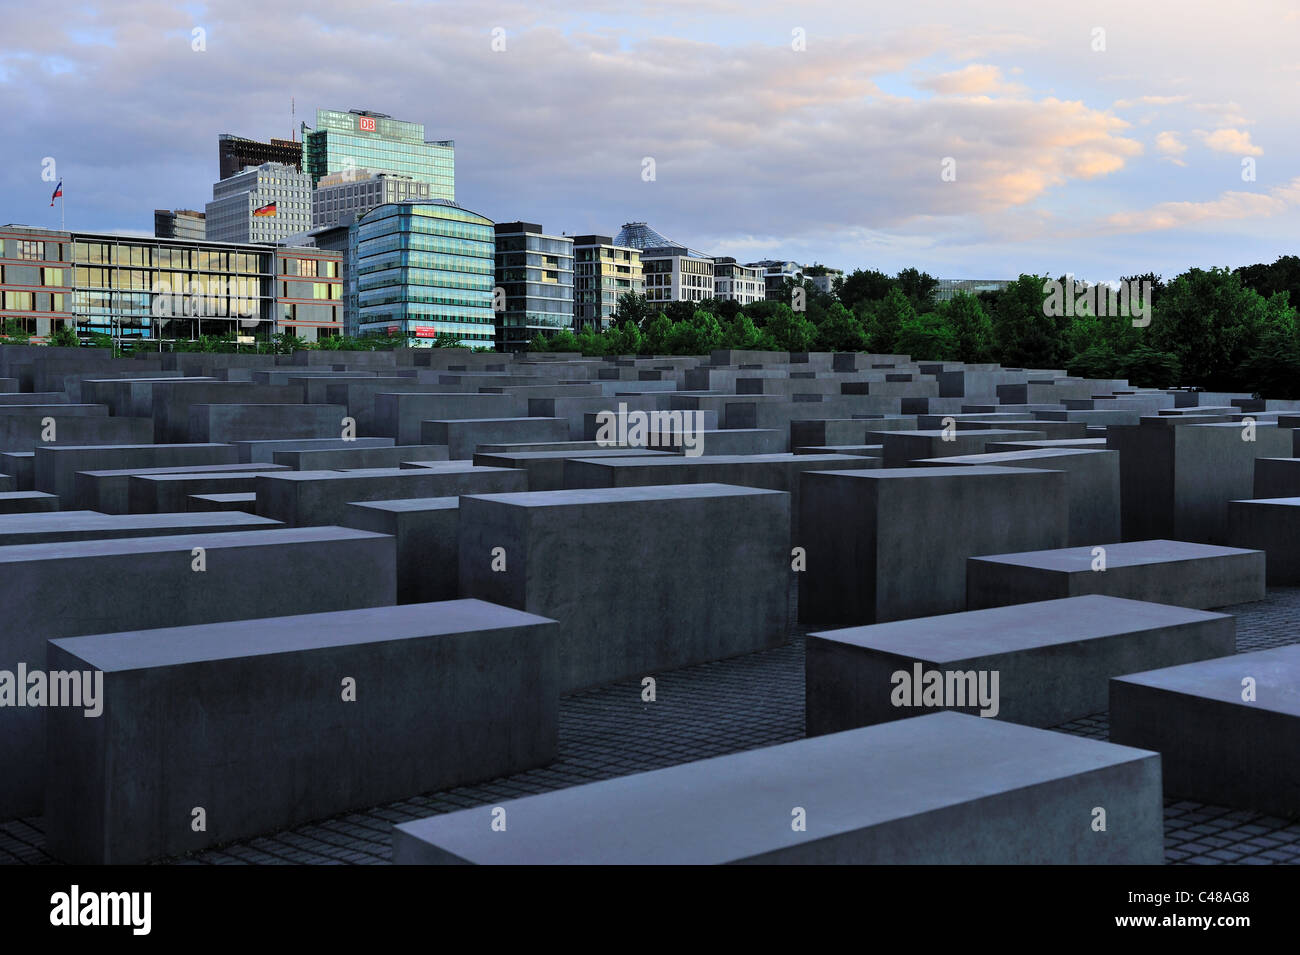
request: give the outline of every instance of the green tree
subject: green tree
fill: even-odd
[[[916,319],[916,312],[908,298],[900,288],[896,287],[890,289],[884,299],[865,308],[870,318],[865,323],[870,349],[875,352],[883,354],[891,354],[900,351],[898,338],[903,325]]]
[[[932,311],[923,315],[909,317],[902,322],[896,335],[894,352],[911,356],[914,360],[935,361],[946,361],[955,359],[957,345],[956,336],[940,315]]]
[[[649,323],[659,314],[658,309],[642,294],[627,292],[619,296],[613,317],[613,324],[621,325],[631,322],[644,332]]]
[[[896,285],[906,296],[917,314],[929,311],[933,304],[933,297],[939,281],[927,273],[919,271],[914,268],[908,268],[900,271],[895,280]]]
[[[964,293],[958,293],[938,311],[942,319],[952,333],[956,348],[956,359],[969,363],[983,363],[991,361],[994,335],[992,321],[975,297]]]
[[[0,338],[9,343],[25,344],[30,341],[31,335],[26,330],[22,323],[15,319],[8,319],[3,323],[3,328],[0,332]]]
[[[60,322],[47,338],[47,345],[58,347],[78,347],[80,343],[79,337],[73,329],[64,323]]]
[[[670,345],[669,340],[672,328],[672,324],[665,314],[660,311],[649,323],[644,332],[643,346],[648,354],[655,355],[669,354]]]
[[[880,271],[858,269],[844,276],[838,286],[838,298],[845,306],[856,313],[856,306],[881,301],[896,284],[894,279]]]
[[[868,350],[868,341],[866,331],[858,318],[841,303],[837,302],[828,310],[827,317],[818,330],[817,345],[818,349],[838,352],[851,352]]]
[[[778,351],[803,352],[812,350],[817,337],[817,329],[803,314],[793,311],[790,306],[778,303],[778,307],[767,322],[766,329]]]
[[[997,296],[992,316],[995,360],[1008,367],[1037,368],[1059,368],[1069,357],[1066,336],[1070,320],[1062,306],[1059,315],[1049,315],[1046,305],[1048,293],[1045,289],[1047,278],[1035,275],[1023,274]]]

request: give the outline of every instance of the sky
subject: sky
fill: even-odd
[[[495,220],[539,222],[550,232],[615,234],[624,221],[645,221],[677,243],[746,261],[767,258],[894,272],[912,266],[945,278],[1010,278],[1023,273],[1070,275],[1097,282],[1151,270],[1169,277],[1191,267],[1234,267],[1297,253],[1300,212],[1300,3],[1262,0],[1245,5],[1189,0],[930,2],[715,0],[464,2],[457,0],[324,0],[287,4],[256,0],[185,4],[137,0],[81,2],[0,0],[0,102],[8,127],[0,133],[0,222],[58,227],[51,172],[63,181],[68,228],[151,234],[154,208],[204,208],[217,174],[217,134],[287,138],[319,108],[374,110],[425,124],[427,139],[456,141],[457,201]]]

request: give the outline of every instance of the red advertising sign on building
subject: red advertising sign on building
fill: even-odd
[[[376,132],[376,121],[374,118],[366,117],[359,117],[358,122],[360,131]]]
[[[436,338],[438,333],[435,328],[430,327],[418,326],[414,330],[417,337],[431,337]]]

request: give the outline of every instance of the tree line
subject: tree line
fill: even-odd
[[[780,298],[746,305],[719,299],[659,304],[633,293],[621,296],[610,329],[565,331],[532,340],[529,350],[580,352],[585,355],[638,354],[704,354],[720,348],[784,351],[855,351],[909,355],[916,360],[997,363],[1005,367],[1060,369],[1082,377],[1126,379],[1138,387],[1188,387],[1253,393],[1273,398],[1300,398],[1300,325],[1293,301],[1300,301],[1300,257],[1285,255],[1272,264],[1236,268],[1191,269],[1167,281],[1153,273],[1124,277],[1121,283],[1148,283],[1150,310],[1140,317],[1088,303],[1089,285],[1071,278],[1023,274],[1003,289],[936,300],[937,278],[909,267],[892,276],[876,270],[857,270],[836,281],[829,294],[808,281],[787,280]],[[1068,298],[1068,308],[1053,307]]]

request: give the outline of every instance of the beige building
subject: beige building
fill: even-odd
[[[611,237],[598,235],[574,236],[574,329],[589,328],[600,331],[610,327],[620,296],[627,293],[642,294],[645,289],[640,249],[615,245]]]

